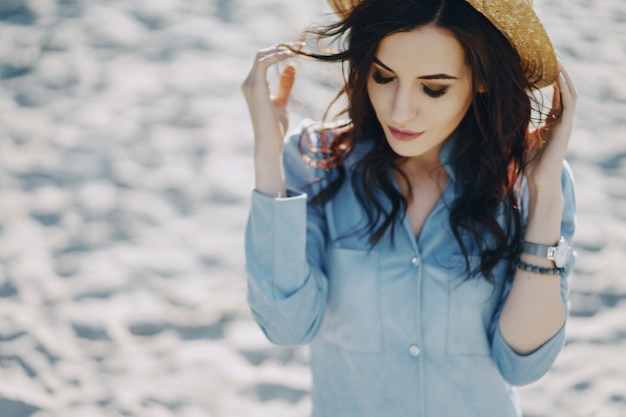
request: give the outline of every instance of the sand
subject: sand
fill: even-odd
[[[307,348],[280,348],[268,343],[252,319],[245,300],[243,234],[252,183],[252,134],[240,88],[257,49],[295,38],[308,21],[329,10],[323,0],[1,0],[0,5],[0,417],[184,417],[307,416],[310,404]],[[579,211],[576,244],[579,257],[572,279],[572,310],[566,346],[547,377],[520,390],[526,417],[626,417],[626,244],[626,3],[622,0],[536,0],[536,7],[580,90],[579,110],[568,158],[576,175]],[[331,69],[300,60],[292,123],[304,117],[317,118],[335,88]]]

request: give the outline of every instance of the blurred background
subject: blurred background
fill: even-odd
[[[239,90],[258,49],[283,41],[296,40],[307,24],[331,11],[323,0],[0,0],[0,417],[184,417],[307,416],[310,405],[307,348],[288,349],[270,345],[253,322],[245,300],[243,233],[252,185],[252,134],[245,103]],[[572,308],[567,345],[551,372],[538,383],[520,389],[526,417],[607,417],[626,416],[626,180],[626,2],[622,0],[536,0],[535,6],[581,93],[569,158],[577,180],[579,224],[575,242],[579,257],[572,280]],[[318,118],[337,88],[337,69],[299,59],[292,124],[305,117]]]

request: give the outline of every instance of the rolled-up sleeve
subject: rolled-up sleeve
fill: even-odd
[[[511,348],[503,338],[498,324],[502,307],[511,287],[511,280],[506,285],[499,308],[491,323],[492,342],[491,353],[503,377],[512,385],[524,385],[536,381],[546,373],[555,361],[564,344],[565,338],[565,323],[560,330],[541,346],[530,354],[520,355]],[[562,172],[562,188],[564,200],[564,207],[561,225],[561,234],[571,243],[575,232],[576,220],[575,216],[576,206],[573,176],[569,166],[565,161]],[[576,256],[575,250],[560,279],[561,295],[566,310],[566,323],[569,313],[568,288],[568,277],[573,267]]]
[[[560,330],[550,339],[539,348],[533,352],[526,355],[521,355],[514,351],[506,342],[501,334],[499,326],[495,326],[495,332],[492,344],[492,355],[504,379],[512,385],[525,385],[533,382],[539,379],[549,370],[562,348],[565,336],[565,323]]]
[[[322,269],[322,255],[325,239],[325,225],[322,208],[308,205],[308,195],[292,188],[301,186],[312,180],[312,169],[303,162],[298,150],[299,128],[286,139],[284,154],[284,164],[288,187],[292,187],[284,199],[265,195],[256,190],[252,191],[251,208],[245,235],[245,245],[248,279],[248,301],[254,317],[270,341],[284,345],[296,345],[308,343],[314,338],[322,322],[327,298],[327,279]]]

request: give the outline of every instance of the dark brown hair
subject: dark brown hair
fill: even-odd
[[[390,169],[398,173],[410,191],[409,181],[399,167],[403,159],[390,149],[370,102],[366,86],[372,63],[380,41],[392,33],[405,32],[430,24],[450,31],[463,48],[467,64],[471,68],[474,97],[470,108],[457,129],[458,138],[453,151],[452,164],[459,189],[458,197],[451,208],[450,217],[451,229],[465,258],[468,271],[473,274],[482,273],[489,281],[493,280],[491,271],[502,258],[512,259],[518,252],[521,233],[521,223],[516,186],[532,145],[526,138],[531,115],[531,82],[527,80],[518,54],[503,35],[484,17],[463,0],[364,0],[343,20],[308,32],[338,50],[326,53],[300,52],[321,60],[347,64],[345,85],[337,97],[347,94],[348,106],[340,115],[348,115],[349,123],[326,143],[321,144],[323,156],[316,164],[333,170],[332,180],[313,198],[312,203],[323,205],[334,197],[345,180],[351,181],[356,197],[367,215],[367,223],[361,231],[368,237],[373,248],[389,230],[393,242],[395,224],[406,213],[407,199],[395,188],[389,173]],[[347,172],[342,162],[358,144],[371,141],[371,149],[356,162],[353,169]],[[470,270],[468,245],[476,245],[481,255],[480,265]],[[477,93],[478,85],[486,85],[486,92]],[[504,223],[500,224],[496,217],[503,212]]]

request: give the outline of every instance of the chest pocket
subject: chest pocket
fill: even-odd
[[[380,308],[380,292],[379,253],[375,251],[330,248],[328,253],[327,272],[329,283],[329,297],[324,319],[321,336],[326,340],[349,350],[367,353],[381,352],[383,348],[382,323]]]
[[[451,355],[490,355],[490,347],[488,335],[491,320],[499,303],[501,288],[500,284],[491,284],[481,275],[476,276],[466,279],[465,262],[463,256],[458,255],[451,257],[452,266],[449,270],[448,290],[449,296],[446,342],[446,352]],[[502,282],[505,278],[502,274],[506,272],[506,265],[497,265],[493,272],[496,282]],[[470,264],[473,269],[480,261],[479,256],[470,257]]]

